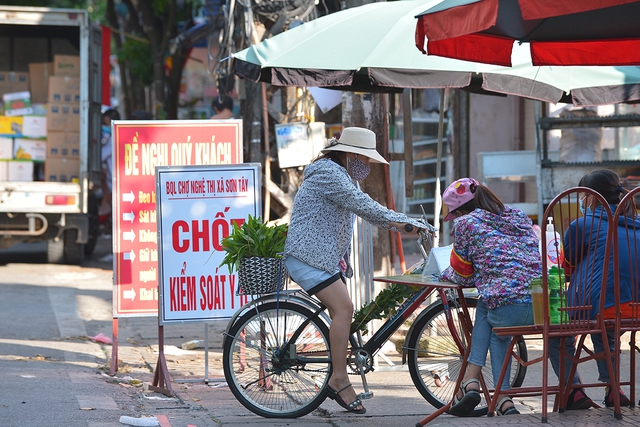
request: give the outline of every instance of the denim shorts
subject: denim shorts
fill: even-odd
[[[325,288],[341,278],[341,273],[337,267],[333,274],[329,273],[324,270],[318,269],[303,262],[292,256],[288,256],[284,262],[291,279],[295,282],[310,295],[314,294]]]

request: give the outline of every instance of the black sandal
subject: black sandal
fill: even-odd
[[[341,392],[352,386],[352,383],[346,386],[338,391],[335,390],[327,384],[326,389],[328,397],[335,401],[341,406],[348,411],[357,414],[362,414],[366,413],[366,409],[362,405],[361,399],[357,398],[352,402],[348,404],[343,400],[339,394]],[[355,409],[359,406],[362,406],[362,409]]]
[[[453,402],[448,412],[451,415],[462,417],[470,416],[475,408],[481,402],[481,396],[479,390],[468,390],[466,389],[468,385],[474,382],[480,384],[478,380],[474,378],[462,383],[460,389],[464,395],[459,399],[456,392],[454,396]]]
[[[520,413],[515,407],[515,405],[510,407],[505,410],[502,410],[503,405],[507,402],[511,402],[513,405],[513,402],[511,398],[507,397],[505,397],[498,402],[496,412],[498,416],[513,415],[520,414]]]

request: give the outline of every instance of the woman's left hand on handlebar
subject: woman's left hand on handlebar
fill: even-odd
[[[390,226],[396,230],[397,231],[404,231],[412,233],[416,233],[421,229],[417,227],[416,227],[412,224],[408,223],[394,222],[390,222]]]

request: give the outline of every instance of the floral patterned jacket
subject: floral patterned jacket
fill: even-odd
[[[531,280],[541,276],[542,262],[538,247],[539,240],[532,228],[532,221],[521,211],[507,206],[504,212],[497,215],[483,209],[478,209],[455,220],[454,227],[454,240],[450,266],[442,274],[442,279],[476,288],[490,310],[499,306],[517,303],[531,303],[531,298],[529,286]]]
[[[329,159],[320,159],[308,165],[305,169],[303,182],[295,198],[285,246],[285,257],[292,256],[312,266],[334,274],[340,261],[347,251],[351,242],[356,215],[381,228],[390,229],[389,221],[410,223],[419,228],[425,226],[404,214],[387,209],[357,188],[345,168]]]

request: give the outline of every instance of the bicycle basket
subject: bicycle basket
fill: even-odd
[[[238,275],[239,283],[238,294],[251,295],[255,295],[269,293],[281,290],[288,279],[288,273],[284,265],[284,260],[279,258],[251,257],[247,257],[240,260],[240,267],[238,270]]]

